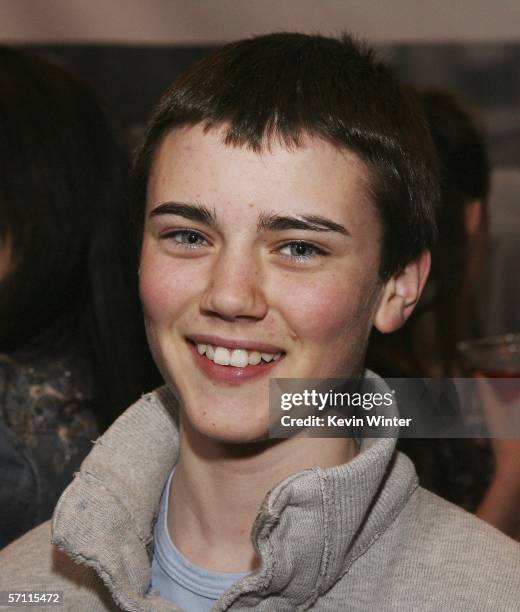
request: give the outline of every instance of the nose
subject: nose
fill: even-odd
[[[267,314],[267,302],[265,294],[262,267],[256,256],[251,253],[238,249],[224,251],[216,258],[209,277],[208,283],[200,302],[201,310],[206,314],[210,314],[228,321],[240,319],[262,320]]]

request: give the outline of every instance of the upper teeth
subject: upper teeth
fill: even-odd
[[[220,365],[230,365],[236,367],[244,367],[248,365],[256,365],[263,361],[268,362],[279,359],[282,353],[267,353],[256,351],[250,351],[242,349],[235,349],[231,350],[225,347],[209,345],[210,344],[197,343],[197,350],[200,355],[204,355],[209,359]]]

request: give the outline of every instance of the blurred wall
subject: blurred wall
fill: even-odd
[[[0,39],[6,42],[75,43],[85,42],[150,45],[176,44],[205,45],[274,30],[297,30],[332,34],[343,28],[374,41],[389,42],[448,41],[495,41],[518,40],[520,35],[520,2],[516,0],[437,0],[428,2],[413,0],[0,0]]]

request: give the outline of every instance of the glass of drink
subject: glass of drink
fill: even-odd
[[[491,433],[499,437],[508,436],[520,436],[520,333],[489,337],[460,343],[457,347],[461,355],[466,375],[476,379],[477,386],[475,390],[478,396],[478,403]]]
[[[468,375],[497,380],[492,385],[498,396],[504,401],[514,400],[520,393],[520,333],[483,338],[459,343],[457,347],[462,357],[464,368]],[[501,379],[517,379],[508,381]]]
[[[515,333],[478,339],[459,343],[457,347],[461,355],[466,371],[470,374],[478,374],[487,378],[520,378],[520,333]]]

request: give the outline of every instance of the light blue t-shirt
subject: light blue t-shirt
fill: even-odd
[[[151,579],[151,587],[153,591],[158,591],[161,596],[188,612],[208,612],[221,595],[234,583],[248,573],[233,573],[209,571],[193,564],[180,553],[171,540],[167,526],[167,513],[170,485],[173,471],[167,481],[161,497],[159,513],[154,532],[154,554],[152,562]]]

